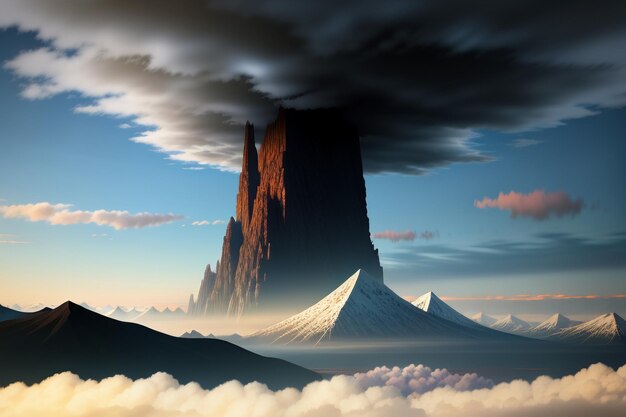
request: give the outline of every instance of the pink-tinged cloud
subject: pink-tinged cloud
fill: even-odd
[[[183,216],[172,214],[159,214],[144,212],[132,214],[127,211],[113,210],[97,210],[93,211],[71,210],[72,204],[53,204],[46,202],[38,202],[29,204],[0,206],[0,213],[4,218],[15,219],[24,219],[32,222],[43,221],[53,225],[93,224],[112,227],[116,230],[157,226],[181,219]]]
[[[507,194],[499,193],[498,197],[494,199],[485,196],[482,200],[475,200],[474,206],[481,209],[488,208],[497,208],[501,210],[510,210],[512,218],[523,217],[530,217],[536,220],[544,220],[553,215],[559,217],[567,215],[575,215],[579,214],[584,204],[582,199],[573,200],[568,194],[562,191],[551,193],[540,190],[536,190],[528,194],[524,194],[512,191]]]
[[[533,301],[556,300],[577,300],[610,299],[626,299],[626,294],[617,294],[599,295],[593,294],[581,295],[559,294],[517,294],[515,295],[497,295],[475,296],[460,297],[446,296],[442,296],[441,299],[445,301]],[[407,299],[411,297],[406,297]]]
[[[425,240],[430,240],[435,238],[438,234],[438,233],[426,230],[419,233],[419,234],[412,231],[399,231],[385,230],[385,231],[373,233],[371,238],[378,239],[384,239],[389,240],[393,242],[406,241],[413,241],[417,238]]]
[[[373,233],[372,236],[375,239],[384,239],[389,240],[393,242],[406,241],[414,241],[416,237],[416,233],[412,231],[399,231],[385,230],[385,231]]]

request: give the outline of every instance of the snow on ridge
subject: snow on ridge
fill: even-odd
[[[626,321],[616,313],[606,313],[586,322],[561,330],[554,335],[554,339],[566,341],[579,341],[583,343],[603,343],[626,342]]]
[[[453,322],[471,328],[483,327],[481,323],[478,323],[468,318],[457,311],[438,297],[433,291],[426,293],[419,297],[411,303],[416,307],[428,313]]]
[[[359,270],[341,285],[319,302],[298,314],[247,337],[254,339],[264,339],[276,343],[311,343],[318,344],[323,341],[356,338],[408,338],[421,336],[475,338],[474,330],[424,312],[399,296],[381,282],[372,278],[364,270]]]

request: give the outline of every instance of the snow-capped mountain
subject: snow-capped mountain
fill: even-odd
[[[524,334],[532,327],[531,324],[513,315],[509,315],[497,321],[490,327],[493,329],[509,333],[518,334]]]
[[[616,313],[607,313],[589,321],[562,330],[553,335],[550,339],[569,342],[591,344],[612,344],[617,343],[621,344],[626,343],[626,321]]]
[[[473,321],[484,326],[489,327],[493,326],[497,321],[496,319],[488,315],[481,312],[472,316],[471,319]]]
[[[254,334],[247,338],[278,343],[318,343],[331,340],[395,338],[399,339],[416,338],[481,338],[485,332],[478,329],[472,329],[424,312],[396,294],[379,280],[371,277],[363,270],[358,270],[340,286],[316,304],[300,313]]]
[[[14,310],[23,312],[27,313],[36,312],[40,311],[45,308],[50,308],[53,306],[47,306],[41,303],[35,303],[37,304],[32,304],[25,306],[22,307],[16,304],[10,307]]]
[[[11,308],[0,305],[0,322],[8,320],[11,320],[22,317],[26,316],[29,314]]]
[[[471,320],[454,309],[442,300],[433,292],[429,292],[419,297],[411,303],[418,308],[428,313],[464,326],[472,328],[481,327],[481,325]]]
[[[527,331],[528,336],[541,338],[545,338],[550,336],[562,330],[576,325],[581,324],[581,322],[572,320],[565,316],[559,313],[556,313],[538,325],[533,327]]]
[[[129,321],[134,319],[138,317],[142,312],[133,307],[132,309],[128,310],[123,309],[122,307],[118,306],[111,312],[105,315],[111,318],[123,321]]]

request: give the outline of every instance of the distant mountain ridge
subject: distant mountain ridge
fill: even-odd
[[[576,325],[581,324],[581,322],[572,320],[560,313],[556,313],[538,325],[533,327],[527,331],[528,335],[532,337],[546,338],[562,330]]]
[[[372,278],[364,270],[358,270],[336,289],[317,303],[300,313],[251,335],[248,339],[263,340],[274,343],[318,343],[332,341],[380,339],[438,339],[477,340],[483,338],[498,337],[497,333],[488,329],[470,328],[425,312],[413,305],[396,294],[379,280]]]
[[[607,313],[586,322],[570,327],[563,329],[551,336],[550,340],[587,344],[626,344],[626,322],[622,317],[615,313]]]
[[[532,326],[531,324],[513,315],[510,314],[505,317],[495,322],[491,327],[493,329],[509,333],[516,334],[522,334],[528,331]]]
[[[498,321],[494,318],[488,315],[481,312],[480,312],[471,317],[471,321],[472,320],[477,323],[487,327],[490,327]]]
[[[147,377],[156,372],[168,372],[183,383],[195,381],[207,389],[235,378],[243,383],[255,381],[264,382],[275,389],[293,386],[301,386],[320,378],[317,374],[282,360],[263,357],[225,341],[214,339],[191,339],[172,337],[133,323],[127,323],[111,319],[70,302],[66,302],[55,309],[0,323],[0,386],[17,381],[33,383],[59,372],[71,371],[85,378],[99,379],[118,374],[123,374],[134,379]]]

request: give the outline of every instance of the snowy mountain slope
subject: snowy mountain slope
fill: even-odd
[[[518,334],[525,334],[532,326],[527,322],[513,315],[509,315],[499,320],[491,326],[491,328],[497,330],[509,333]]]
[[[429,292],[419,297],[411,303],[418,308],[428,313],[470,328],[478,328],[482,326],[468,318],[454,309],[442,300],[435,294],[433,292]]]
[[[494,318],[481,312],[472,316],[471,319],[472,320],[477,323],[487,327],[490,327],[498,321]]]
[[[370,277],[364,270],[358,270],[339,287],[313,306],[296,315],[249,336],[248,339],[261,339],[274,343],[318,343],[333,340],[396,338],[464,338],[477,339],[489,333],[476,329],[472,329],[424,312],[400,297],[378,280]]]
[[[527,334],[532,337],[545,338],[550,336],[562,330],[576,325],[581,324],[581,322],[572,320],[565,316],[559,313],[553,315],[540,324],[529,329]]]
[[[551,339],[568,342],[591,344],[621,344],[626,343],[626,321],[621,317],[615,313],[607,313],[596,318],[578,325],[561,330],[552,336]]]

